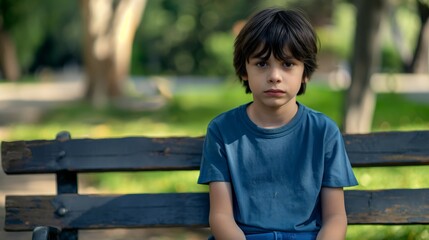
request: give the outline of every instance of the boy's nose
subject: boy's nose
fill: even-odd
[[[281,81],[281,71],[279,70],[280,69],[274,68],[270,71],[270,73],[268,77],[268,82],[271,83],[280,83]]]

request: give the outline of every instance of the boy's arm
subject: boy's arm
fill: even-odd
[[[210,208],[209,221],[212,233],[216,240],[245,240],[245,236],[241,229],[238,226],[235,221],[233,213],[233,208],[231,187],[230,183],[226,182],[212,182],[209,184],[210,198]]]
[[[344,198],[344,192],[342,188],[331,188],[323,187],[321,191],[322,217],[322,227],[317,237],[317,240],[344,240],[346,235],[347,223],[347,218],[345,209]]]

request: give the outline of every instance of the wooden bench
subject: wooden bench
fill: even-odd
[[[180,137],[168,138],[153,138],[137,137],[102,139],[71,139],[67,132],[58,133],[56,140],[42,140],[2,142],[1,146],[2,156],[2,167],[7,174],[28,174],[49,173],[56,174],[57,186],[57,196],[6,196],[6,208],[5,231],[33,231],[33,240],[50,239],[78,239],[78,230],[93,229],[125,228],[182,227],[203,228],[208,227],[209,198],[207,193],[162,193],[158,194],[84,195],[78,193],[77,173],[125,171],[142,171],[199,170],[203,138]],[[382,189],[378,190],[346,190],[345,197],[349,224],[429,224],[429,189]],[[429,165],[429,131],[415,131],[413,132],[387,132],[344,136],[347,150],[354,167]]]

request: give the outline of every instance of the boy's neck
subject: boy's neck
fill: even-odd
[[[249,105],[247,109],[247,113],[252,122],[254,122],[258,126],[262,128],[272,129],[273,128],[278,128],[287,124],[291,121],[296,114],[298,110],[298,105],[295,101],[291,101],[281,107],[277,108],[272,108],[260,107],[257,103],[253,102]]]

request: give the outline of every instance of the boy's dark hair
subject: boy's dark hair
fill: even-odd
[[[286,46],[295,59],[304,62],[304,71],[303,78],[309,79],[317,67],[317,62],[316,57],[318,50],[318,40],[312,26],[302,13],[296,10],[291,10],[275,8],[270,8],[261,11],[252,16],[237,36],[234,46],[234,58],[233,62],[236,73],[243,85],[246,89],[246,93],[252,93],[247,80],[246,82],[241,77],[247,75],[246,64],[252,56],[267,58],[273,53],[275,59],[286,61],[288,57],[284,51]],[[303,82],[297,95],[305,93],[307,83]],[[261,45],[263,46],[261,51],[255,52]]]

